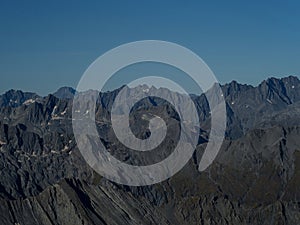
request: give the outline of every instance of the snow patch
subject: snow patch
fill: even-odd
[[[54,115],[56,111],[57,107],[56,105],[55,105],[51,114],[52,115]]]
[[[64,111],[59,114],[64,115],[65,115],[67,111],[67,109],[64,110]]]
[[[36,101],[33,99],[29,99],[27,100],[22,104],[28,105],[34,103]]]

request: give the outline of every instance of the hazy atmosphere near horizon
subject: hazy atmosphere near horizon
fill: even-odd
[[[80,78],[89,65],[98,57],[107,51],[124,43],[141,40],[161,40],[174,42],[190,49],[200,56],[208,65],[212,69],[220,83],[225,83],[235,80],[241,83],[246,83],[256,85],[268,77],[283,77],[291,75],[298,76],[300,72],[299,60],[300,56],[300,33],[299,29],[300,13],[300,1],[279,1],[147,1],[5,1],[0,2],[0,72],[2,79],[0,86],[1,93],[11,89],[19,89],[45,95],[56,90],[62,86],[70,86],[75,88]]]

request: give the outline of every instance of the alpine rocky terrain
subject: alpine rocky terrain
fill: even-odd
[[[210,110],[205,95],[192,97],[199,114],[201,129],[198,146],[191,160],[181,171],[164,182],[150,186],[136,187],[121,185],[111,182],[94,172],[86,163],[77,148],[72,129],[72,100],[75,90],[68,88],[61,88],[56,93],[43,97],[33,93],[11,90],[0,96],[0,225],[52,225],[115,224],[119,225],[132,224],[280,224],[300,224],[300,82],[297,77],[290,76],[282,79],[270,78],[256,87],[240,84],[235,81],[222,86],[227,110],[227,127],[225,141],[214,163],[206,170],[200,173],[197,168],[208,139],[210,124]],[[170,105],[160,99],[151,97],[143,100],[133,109],[130,116],[132,132],[141,138],[147,138],[149,134],[147,127],[147,115],[149,111],[166,119],[168,126],[168,139],[155,154],[145,155],[136,160],[136,153],[125,148],[115,138],[110,121],[110,109],[115,98],[120,89],[111,92],[99,93],[96,117],[97,128],[103,143],[111,149],[111,155],[128,163],[149,164],[157,161],[171,153],[178,136],[178,114]],[[179,97],[174,92],[174,98]]]

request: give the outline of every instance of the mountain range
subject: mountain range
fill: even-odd
[[[73,97],[76,92],[73,88],[63,87],[53,94],[43,97],[33,93],[11,90],[0,96],[0,224],[10,225],[69,224],[180,224],[300,224],[300,80],[296,77],[290,76],[282,79],[270,78],[255,86],[240,84],[234,81],[221,86],[226,103],[227,115],[227,126],[224,143],[214,163],[206,170],[200,173],[197,169],[209,137],[210,127],[210,110],[208,102],[204,94],[199,96],[191,95],[199,116],[200,132],[199,143],[192,158],[182,170],[167,180],[158,184],[140,187],[134,187],[113,183],[102,177],[90,168],[84,160],[77,147],[72,128],[72,111]],[[122,87],[113,91],[100,93],[97,100],[96,117],[97,128],[104,145],[110,149],[113,156],[129,164],[147,164],[159,161],[171,153],[178,137],[179,119],[175,109],[171,105],[159,98],[151,97],[142,100],[133,108],[130,117],[132,131],[139,138],[149,138],[148,123],[143,117],[148,113],[157,114],[166,119],[169,127],[167,139],[157,150],[156,154],[146,154],[138,158],[136,152],[126,149],[115,137],[110,120],[110,114],[113,102],[121,88],[127,88],[129,93],[136,90],[127,87]],[[177,92],[170,97],[180,99]],[[182,100],[181,107],[189,107]],[[165,89],[156,89],[158,93]],[[146,87],[140,85],[141,90]]]

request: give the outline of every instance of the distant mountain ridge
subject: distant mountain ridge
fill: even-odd
[[[272,78],[265,80],[255,87],[250,85],[240,84],[235,81],[221,86],[226,101],[228,118],[228,123],[227,136],[234,138],[238,138],[259,124],[263,124],[268,125],[265,123],[271,119],[267,119],[274,116],[278,113],[290,106],[289,109],[294,104],[300,101],[300,82],[298,77],[292,76],[281,78],[282,79]],[[20,107],[23,103],[27,105],[34,102],[43,104],[46,99],[53,99],[50,95],[46,97],[40,97],[37,94],[11,90],[0,96],[0,106],[4,107],[8,106],[13,107]],[[201,124],[207,129],[210,116],[209,111],[210,113],[209,105],[204,94],[200,96],[191,95],[192,98],[198,110]],[[102,114],[105,110],[105,115],[108,115],[111,107],[116,96],[122,87],[113,91],[101,93],[99,95],[99,101],[101,105],[99,109]],[[64,104],[70,105],[68,102],[74,97],[76,90],[70,87],[62,87],[51,95],[56,98],[61,102],[66,101]],[[139,88],[141,92],[144,87],[136,87],[135,91]],[[182,102],[184,108],[185,102]],[[128,93],[131,91],[129,87]],[[151,105],[151,102],[146,103]],[[174,92],[174,99],[176,95]],[[71,109],[67,107],[70,112]]]
[[[294,89],[297,87],[293,84],[299,85],[299,78],[296,76],[292,76],[291,74],[291,76],[280,78],[271,77],[266,80],[263,80],[259,85],[255,86],[247,84],[243,84],[238,82],[234,80],[229,83],[228,83],[221,85],[223,88],[223,90],[232,91],[236,92],[241,90],[245,91],[249,89],[253,89],[262,87],[263,86],[268,86],[271,88],[285,88],[290,89],[290,88]],[[61,87],[51,94],[58,98],[70,98],[74,96],[76,92],[76,91],[73,87],[63,86],[65,87]],[[16,90],[12,89],[0,95],[3,99],[6,96],[9,100],[9,98],[14,96],[14,98],[18,95],[22,95],[26,98],[24,99],[28,99],[32,96],[30,95],[34,95],[37,97],[42,97],[37,94],[32,92],[24,92],[21,90]],[[143,85],[143,88],[146,88],[147,85]],[[109,91],[109,92],[113,92],[116,90],[111,90],[113,91]],[[197,95],[191,94],[195,97]],[[120,88],[121,88],[125,86],[125,85],[121,87]]]

